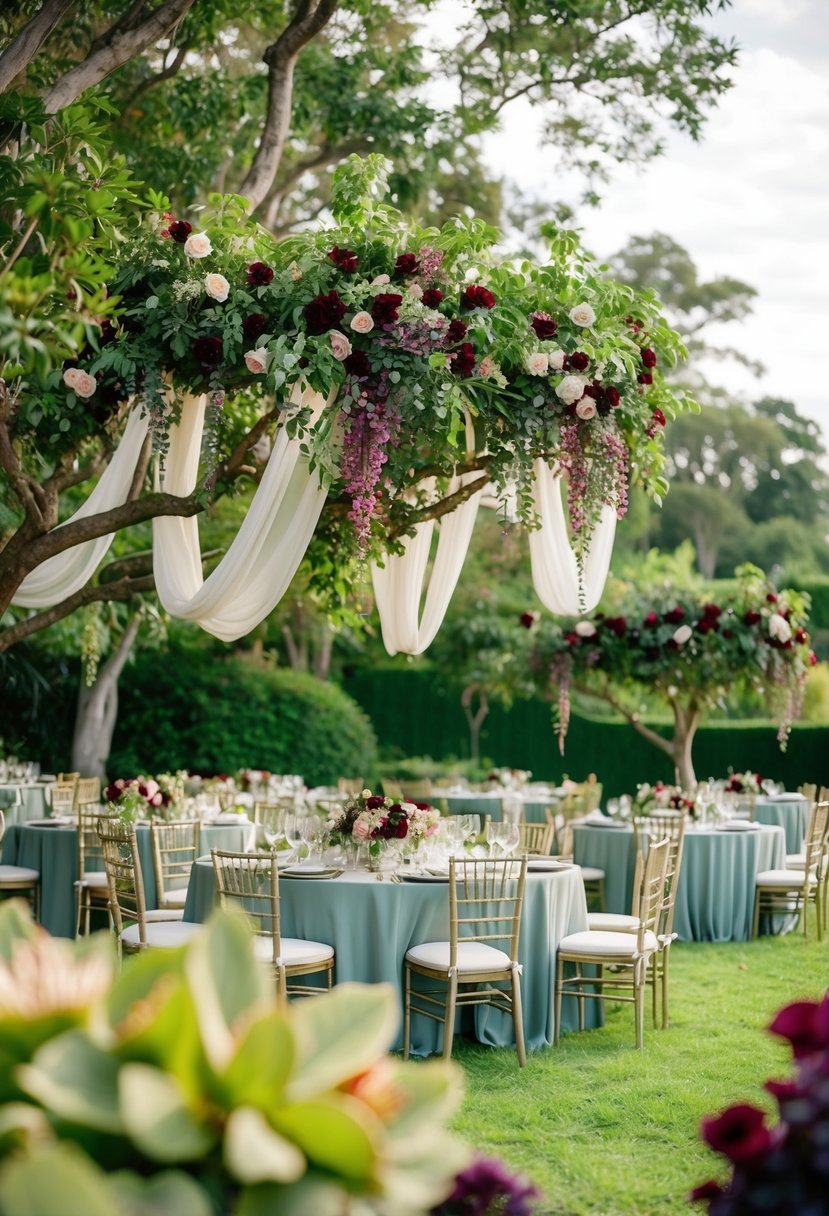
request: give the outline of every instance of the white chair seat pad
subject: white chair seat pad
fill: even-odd
[[[458,942],[457,960],[458,973],[471,973],[485,971],[509,971],[511,965],[509,955],[503,951],[482,942]],[[424,943],[411,948],[406,954],[406,959],[410,962],[437,970],[448,972],[450,964],[450,942],[444,941]]]
[[[334,949],[330,945],[310,940],[298,939],[283,936],[280,940],[282,961],[287,966],[326,962],[334,957]],[[254,956],[261,962],[272,963],[274,952],[273,942],[271,936],[257,936],[254,940]]]
[[[177,921],[153,921],[145,924],[145,937],[147,946],[155,948],[175,948],[186,944],[199,931],[204,928],[200,923]],[[121,939],[124,944],[137,947],[141,945],[140,927],[136,924],[130,926],[122,932]]]
[[[597,867],[585,866],[576,866],[581,872],[583,881],[587,882],[604,880],[606,876],[605,871]]]
[[[149,923],[181,922],[183,914],[183,909],[152,909],[145,912],[145,920]]]
[[[757,886],[780,888],[782,890],[796,890],[804,884],[805,876],[803,871],[798,872],[793,870],[780,869],[758,872],[756,879]],[[816,883],[816,877],[813,872],[808,879],[810,885]]]
[[[786,861],[787,868],[794,869],[799,869],[803,870],[805,868],[806,858],[805,852],[793,854],[787,854]]]
[[[186,901],[187,893],[187,887],[175,889],[166,891],[164,897],[164,904],[168,907],[174,907],[178,906],[183,907]]]
[[[40,877],[39,871],[26,867],[8,864],[0,864],[0,884],[7,882],[34,882],[39,881]]]
[[[620,932],[604,932],[588,930],[566,936],[559,942],[558,949],[562,954],[572,953],[580,955],[590,955],[599,958],[607,957],[632,958],[638,947],[638,938],[636,934]],[[643,947],[645,953],[654,952],[658,947],[658,940],[652,931],[645,931]]]
[[[588,922],[590,931],[634,933],[638,932],[639,918],[631,915],[598,912],[600,913],[588,913]]]
[[[102,871],[85,871],[81,879],[76,882],[75,886],[83,886],[91,888],[106,890],[108,885],[106,872]]]

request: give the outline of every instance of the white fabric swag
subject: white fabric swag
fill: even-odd
[[[18,607],[41,609],[60,602],[81,589],[91,578],[113,541],[114,532],[99,538],[81,543],[42,562],[22,582],[11,602]],[[89,497],[71,517],[58,527],[107,511],[124,503],[130,488],[139,456],[147,433],[148,420],[135,408],[129,416],[123,436],[107,467]]]
[[[272,611],[287,589],[307,549],[325,503],[327,491],[321,483],[318,469],[312,472],[300,451],[301,439],[287,436],[283,420],[279,428],[268,464],[240,529],[223,559],[207,578],[203,578],[197,519],[167,516],[153,520],[154,573],[160,602],[172,616],[192,621],[223,641],[233,641],[247,634]],[[180,424],[172,430],[162,485],[164,492],[188,496],[196,486],[206,401],[206,397],[184,399]],[[289,399],[294,406],[310,406],[315,423],[326,403],[322,395],[309,388],[296,385]]]
[[[578,564],[570,542],[562,495],[562,478],[544,459],[534,461],[533,501],[541,522],[541,528],[529,532],[529,542],[533,583],[540,600],[549,611],[562,615],[576,615],[592,611],[599,602],[607,579],[615,535],[617,516],[613,507],[604,506],[600,519],[593,532],[589,550],[583,565],[583,574],[580,579]]]

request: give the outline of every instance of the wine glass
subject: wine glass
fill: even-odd
[[[506,857],[513,854],[518,846],[520,839],[520,830],[517,824],[509,822],[504,822],[499,825],[499,843]]]
[[[265,840],[271,850],[279,849],[288,839],[286,820],[286,812],[281,809],[274,809],[267,812],[263,821],[262,827]]]

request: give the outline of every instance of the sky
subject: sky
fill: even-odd
[[[766,367],[759,380],[737,364],[720,362],[707,368],[709,379],[748,401],[771,395],[793,400],[801,412],[819,421],[829,447],[829,377],[825,377],[829,318],[829,0],[735,0],[731,9],[710,19],[709,26],[723,38],[734,38],[741,48],[733,85],[710,115],[699,144],[678,132],[669,135],[666,154],[641,169],[619,167],[602,191],[601,207],[578,211],[585,244],[602,258],[617,252],[633,236],[664,231],[687,249],[704,279],[725,275],[745,281],[759,292],[749,319],[707,331],[711,342],[735,346]],[[493,169],[529,195],[577,201],[580,184],[562,179],[555,149],[539,147],[537,112],[517,101],[506,113],[503,130],[490,138],[486,149]]]

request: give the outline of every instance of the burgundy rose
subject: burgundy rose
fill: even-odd
[[[643,385],[653,385],[653,375],[649,372],[640,372],[637,377],[638,382]]]
[[[436,309],[443,299],[443,294],[441,290],[437,288],[431,288],[424,291],[421,300],[423,305],[427,308]]]
[[[571,631],[564,634],[564,641],[571,646],[576,646],[580,645],[581,640],[578,634]]]
[[[575,351],[569,357],[570,368],[577,371],[583,371],[589,366],[589,357],[585,352],[579,351]]]
[[[724,629],[722,632],[722,637],[729,640],[733,638],[734,634],[732,630],[728,629]]]
[[[627,622],[624,616],[617,617],[606,617],[602,622],[605,628],[611,630],[617,637],[623,637],[627,630]]]
[[[394,825],[395,830],[394,834],[399,839],[404,839],[408,834],[409,824],[408,819],[405,815],[401,815]]]
[[[530,612],[522,612],[519,617],[519,621],[520,625],[527,629],[531,629],[536,623],[536,617],[534,613]]]
[[[772,593],[768,593],[766,596],[766,601],[771,604],[777,603],[778,598],[776,594]]]
[[[468,342],[463,342],[458,349],[449,356],[449,365],[452,372],[462,378],[468,378],[475,369],[475,354],[473,345]]]
[[[657,424],[662,427],[666,427],[666,418],[662,410],[656,407],[652,412],[651,418],[653,423]]]
[[[765,1126],[766,1112],[750,1104],[739,1102],[718,1115],[703,1119],[701,1126],[701,1136],[711,1149],[736,1163],[749,1161],[757,1158],[769,1150],[772,1144],[772,1132]]]
[[[538,311],[532,314],[530,318],[530,324],[536,335],[541,340],[548,340],[554,338],[557,332],[557,324],[547,313]]]
[[[496,300],[492,292],[480,285],[471,285],[463,291],[461,298],[461,305],[469,309],[480,308],[490,309],[494,307]]]
[[[266,326],[266,322],[265,315],[261,313],[253,313],[245,317],[242,323],[242,328],[243,334],[247,342],[253,343],[259,336],[265,332]]]
[[[652,629],[658,627],[659,621],[658,613],[651,611],[646,616],[643,623],[643,627]]]
[[[750,626],[753,626],[759,623],[761,619],[761,613],[753,608],[745,612],[743,617],[744,623]]]
[[[366,799],[366,809],[376,809],[383,806],[385,801],[384,796],[376,795],[372,795]]]
[[[618,389],[614,386],[609,386],[606,391],[606,399],[610,407],[615,408],[619,406],[621,401],[621,396]]]
[[[652,348],[644,348],[641,353],[641,360],[644,367],[650,369],[654,368],[656,366],[657,360],[656,354]]]
[[[420,268],[419,262],[415,254],[408,252],[398,256],[395,263],[395,271],[404,275],[412,275],[417,274]]]
[[[332,290],[326,294],[320,294],[310,301],[305,307],[304,311],[308,333],[312,335],[321,335],[339,324],[346,312],[346,306],[336,291]]]
[[[667,623],[672,624],[680,624],[683,620],[685,616],[685,611],[683,607],[677,604],[673,609],[665,613],[664,618]]]
[[[359,259],[355,252],[347,249],[342,249],[335,245],[328,253],[329,258],[343,273],[350,274],[354,272],[357,268]]]
[[[344,359],[343,364],[345,370],[348,375],[360,377],[366,377],[372,374],[372,368],[367,355],[364,351],[359,350],[355,350]]]
[[[718,625],[715,619],[704,617],[697,622],[696,626],[697,632],[704,635],[710,632],[718,632]]]
[[[814,651],[809,651],[809,666],[816,666],[818,663],[818,657]]]
[[[186,221],[178,220],[170,223],[167,230],[171,238],[178,243],[185,243],[192,230],[192,225]]]
[[[716,604],[712,603],[704,604],[704,616],[716,620],[722,613],[722,609]]]
[[[255,261],[248,266],[246,271],[247,281],[248,285],[253,286],[267,285],[271,283],[274,276],[274,272],[272,268],[260,261]]]
[[[584,390],[583,396],[586,396],[598,402],[603,396],[603,390],[600,381],[593,381],[591,384],[586,386]]]
[[[467,323],[459,319],[455,319],[451,321],[447,331],[446,338],[447,342],[451,344],[459,342],[466,336],[468,329]]]
[[[223,351],[222,338],[207,336],[194,339],[191,348],[197,361],[203,366],[216,366],[221,362]]]
[[[812,1054],[829,1049],[829,1000],[825,999],[819,1003],[811,1001],[794,1002],[782,1008],[776,1015],[768,1027],[769,1032],[789,1041],[796,1059],[801,1059]]]
[[[677,651],[679,648],[679,644],[672,636],[665,644],[667,649],[674,651]]]
[[[394,323],[398,318],[398,310],[402,302],[402,295],[395,293],[380,293],[374,299],[371,310],[371,315],[378,325]]]

